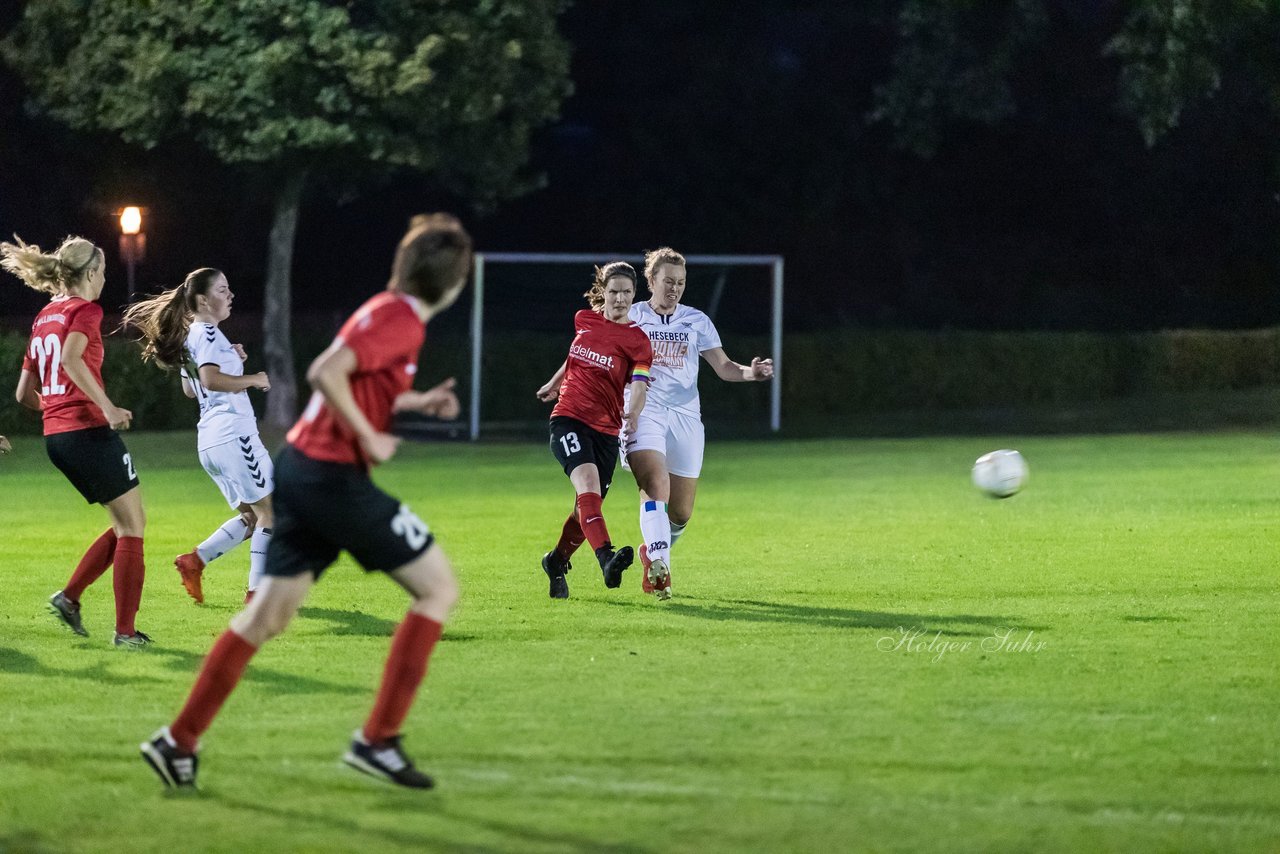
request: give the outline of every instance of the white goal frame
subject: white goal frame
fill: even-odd
[[[486,265],[504,263],[543,264],[598,264],[614,260],[643,263],[643,257],[632,253],[547,253],[492,252],[475,254],[472,316],[470,329],[472,345],[469,437],[474,442],[480,435],[481,366]],[[779,255],[712,255],[685,255],[688,265],[716,264],[740,266],[763,266],[772,268],[771,328],[774,375],[771,386],[770,427],[775,434],[781,427],[782,320],[783,316],[784,258]]]

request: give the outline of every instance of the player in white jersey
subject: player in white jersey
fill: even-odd
[[[634,431],[623,436],[623,466],[632,471],[640,491],[640,526],[644,542],[640,548],[644,592],[654,592],[660,600],[670,598],[670,551],[691,519],[704,453],[704,435],[697,384],[699,357],[706,360],[720,378],[728,382],[768,381],[773,375],[772,359],[753,358],[748,366],[731,361],[724,351],[717,330],[707,314],[680,303],[687,282],[685,257],[668,246],[646,253],[645,272],[651,299],[632,305],[629,316],[648,336],[654,349],[648,400]]]
[[[270,390],[266,373],[244,374],[245,351],[241,345],[231,343],[217,326],[229,316],[234,296],[224,275],[216,269],[202,268],[189,274],[182,285],[129,307],[125,321],[137,327],[145,339],[143,357],[180,374],[184,393],[199,402],[198,453],[202,464],[236,514],[190,552],[177,556],[174,562],[187,592],[198,602],[203,602],[202,573],[207,564],[250,539],[250,571],[245,601],[249,601],[262,578],[273,521],[271,498],[273,487],[273,463],[259,436],[255,415],[247,393],[250,388]]]

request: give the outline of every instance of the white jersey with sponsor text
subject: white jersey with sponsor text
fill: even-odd
[[[679,304],[671,315],[658,314],[646,300],[632,305],[628,317],[651,339],[653,357],[647,403],[658,404],[700,417],[700,402],[697,383],[700,356],[702,352],[722,346],[717,330],[708,316],[698,309]]]
[[[198,450],[202,451],[235,440],[239,437],[257,435],[257,425],[255,415],[247,391],[233,392],[220,392],[206,389],[199,380],[198,368],[204,365],[215,365],[223,375],[242,376],[244,372],[243,362],[226,337],[215,325],[196,321],[191,324],[186,343],[191,364],[181,372],[191,383],[200,408],[201,416],[198,425]]]

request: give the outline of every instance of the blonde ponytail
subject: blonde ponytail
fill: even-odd
[[[85,238],[68,236],[54,253],[43,253],[38,245],[28,244],[15,235],[16,244],[0,241],[0,266],[19,278],[24,284],[35,290],[53,295],[64,293],[78,282],[86,273],[96,269],[104,263],[105,257],[100,249]]]

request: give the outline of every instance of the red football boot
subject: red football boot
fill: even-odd
[[[639,555],[643,571],[641,575],[642,583],[642,592],[646,594],[653,594],[655,589],[649,577],[651,562],[648,558],[647,553],[647,546],[642,544],[639,548]]]
[[[204,599],[202,589],[202,574],[205,564],[196,551],[177,556],[174,560],[176,570],[180,573],[182,584],[190,596],[198,603],[203,603]]]

